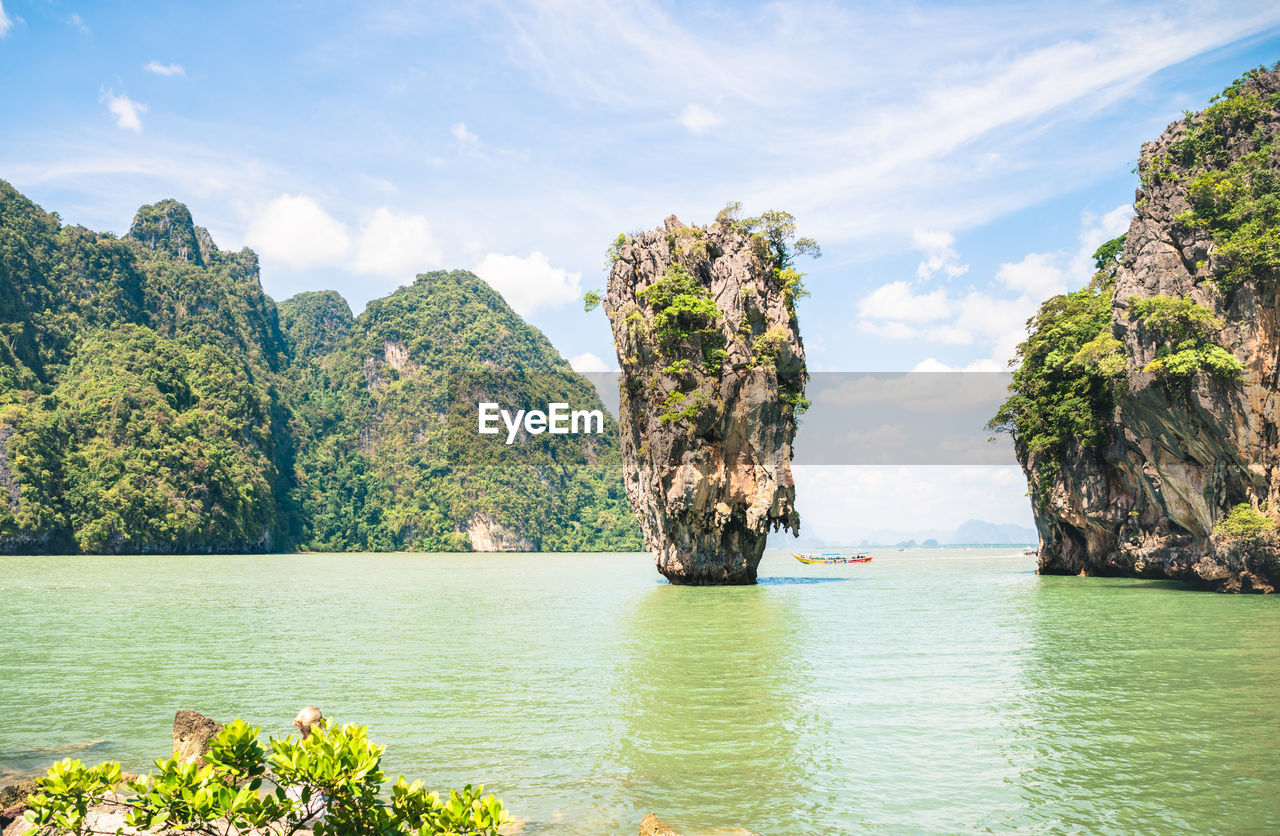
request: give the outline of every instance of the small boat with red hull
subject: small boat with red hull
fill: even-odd
[[[799,553],[793,554],[794,558],[802,563],[809,564],[824,564],[831,565],[836,564],[867,563],[872,561],[872,555],[863,552],[855,553],[823,553],[819,554],[807,553]]]

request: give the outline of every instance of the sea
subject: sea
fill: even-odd
[[[188,708],[224,721],[240,717],[262,727],[264,738],[289,734],[296,710],[311,703],[337,721],[367,725],[372,739],[386,746],[382,768],[440,789],[478,783],[500,796],[524,834],[633,834],[649,811],[683,834],[1280,833],[1280,597],[1223,595],[1189,590],[1177,582],[1040,576],[1021,548],[876,549],[871,564],[809,567],[780,551],[767,552],[756,587],[694,588],[667,585],[644,554],[317,554],[274,556],[3,557],[0,569],[0,784],[64,757],[117,762],[138,773],[169,752],[174,711]]]

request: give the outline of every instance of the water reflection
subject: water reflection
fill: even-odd
[[[835,583],[848,582],[851,578],[835,577],[767,577],[758,579],[758,585],[769,586],[808,585],[812,584]]]
[[[795,642],[798,615],[778,593],[762,587],[704,589],[666,585],[648,590],[629,619],[618,703],[624,713],[616,757],[629,776],[628,792],[637,811],[655,810],[681,833],[728,826],[767,828],[761,822],[795,821],[793,804],[809,792],[810,765],[798,749],[804,720],[798,695],[805,691],[807,678]],[[741,804],[745,795],[753,799],[750,805]]]
[[[1011,733],[1007,756],[1020,767],[1017,782],[1025,807],[1015,820],[995,824],[996,831],[1030,823],[1054,830],[1097,832],[1197,832],[1208,822],[1230,823],[1231,832],[1280,832],[1280,763],[1273,743],[1280,735],[1280,619],[1258,611],[1273,602],[1178,590],[1167,583],[1101,579],[1043,578],[1027,604],[1031,643],[1024,653],[1019,698],[1004,720]]]

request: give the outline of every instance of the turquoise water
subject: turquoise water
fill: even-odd
[[[586,834],[632,833],[650,810],[682,832],[835,833],[1247,833],[1280,832],[1280,598],[1195,593],[1165,582],[1039,577],[1017,549],[881,551],[869,566],[807,567],[780,553],[766,555],[758,587],[707,589],[667,586],[644,555],[320,555],[255,557],[0,558],[0,774],[34,770],[69,750],[90,761],[114,759],[137,771],[168,751],[173,711],[186,707],[223,719],[241,716],[283,735],[298,707],[315,702],[331,717],[368,724],[372,738],[389,746],[383,765],[440,787],[482,782],[501,796],[529,833]]]

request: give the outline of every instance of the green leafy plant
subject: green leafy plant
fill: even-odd
[[[695,349],[701,353],[703,364],[708,372],[716,373],[720,371],[726,354],[724,337],[720,330],[721,314],[708,290],[679,263],[670,266],[662,276],[636,295],[654,312],[651,320],[663,357],[675,360],[684,352]]]
[[[1113,289],[1106,276],[1098,285],[1047,299],[1029,323],[1029,337],[1017,348],[1017,362],[1009,389],[1011,394],[988,424],[990,430],[1009,432],[1037,464],[1039,477],[1031,493],[1038,504],[1046,501],[1048,488],[1058,473],[1069,443],[1076,442],[1086,447],[1096,445],[1105,437],[1107,420],[1113,408],[1115,391],[1110,378],[1123,364],[1123,356],[1117,357],[1119,347],[1108,340]]]
[[[1248,279],[1274,279],[1280,272],[1280,181],[1273,162],[1280,150],[1280,142],[1274,133],[1263,130],[1265,119],[1280,106],[1280,94],[1266,95],[1248,82],[1265,68],[1259,68],[1234,81],[1201,113],[1188,116],[1182,136],[1171,146],[1169,157],[1183,168],[1176,175],[1171,171],[1163,172],[1164,178],[1184,183],[1190,208],[1175,219],[1182,227],[1206,229],[1216,245],[1212,261],[1214,283],[1228,293]]]
[[[384,748],[368,740],[365,726],[318,724],[306,739],[272,738],[270,756],[259,741],[260,729],[237,719],[212,740],[203,763],[182,764],[176,756],[156,763],[156,774],[123,781],[118,762],[89,767],[71,759],[54,764],[28,801],[27,821],[61,835],[106,832],[94,830],[89,811],[123,786],[128,793],[113,797],[127,810],[126,824],[141,829],[226,836],[230,829],[282,836],[313,828],[317,836],[453,834],[457,836],[495,836],[508,817],[500,801],[480,787],[450,790],[447,801],[425,790],[421,782],[408,783],[401,775],[387,799],[380,791],[386,778],[379,767]]]
[[[1186,297],[1173,297],[1157,295],[1145,298],[1129,297],[1130,309],[1134,318],[1164,342],[1157,350],[1157,357],[1144,367],[1144,371],[1169,379],[1186,379],[1202,370],[1214,376],[1235,380],[1243,369],[1243,365],[1236,357],[1215,341],[1214,337],[1225,325],[1210,310]]]
[[[627,236],[621,232],[611,243],[607,249],[605,263],[606,269],[610,269],[617,262],[621,255],[621,251],[627,240]]]
[[[1248,503],[1241,503],[1234,507],[1218,521],[1213,530],[1213,537],[1220,539],[1254,542],[1276,531],[1277,523],[1275,519],[1255,509]]]
[[[669,424],[695,420],[709,404],[710,400],[702,389],[695,389],[689,396],[678,390],[671,391],[664,399],[662,405],[665,411],[660,416],[660,423],[665,426]]]
[[[821,247],[813,238],[799,236],[796,222],[793,214],[779,210],[768,210],[755,217],[741,218],[742,203],[735,201],[727,204],[717,215],[717,222],[731,227],[754,236],[760,246],[759,253],[762,258],[772,262],[774,280],[793,315],[795,300],[809,295],[803,284],[804,274],[794,269],[796,257],[806,255],[816,258],[821,256]]]
[[[775,362],[778,353],[788,342],[790,338],[789,333],[780,327],[774,326],[757,336],[752,344],[752,356],[754,361],[759,364],[771,364]]]
[[[1101,271],[1119,264],[1120,259],[1123,253],[1126,236],[1123,234],[1100,245],[1093,254],[1095,269]]]

